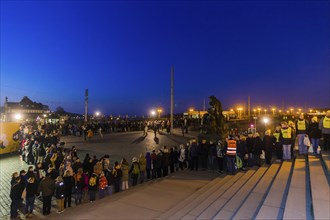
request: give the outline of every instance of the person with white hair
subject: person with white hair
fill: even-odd
[[[319,140],[320,140],[322,133],[321,135],[321,130],[319,129],[319,125],[317,117],[316,116],[312,118],[311,121],[309,129],[309,137],[311,141],[312,146],[311,146],[313,149],[313,155],[317,155],[317,149],[319,144]]]
[[[327,151],[330,150],[330,111],[329,109],[326,113],[326,116],[321,119],[319,123],[319,129],[321,129],[323,138],[323,151]]]

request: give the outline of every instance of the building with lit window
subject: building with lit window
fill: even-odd
[[[19,102],[9,102],[7,97],[6,97],[1,118],[1,120],[6,122],[17,121],[29,121],[44,120],[49,115],[50,111],[48,105],[43,105],[42,103],[38,103],[31,100],[26,96],[24,96],[22,100]]]

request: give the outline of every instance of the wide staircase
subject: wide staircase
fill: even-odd
[[[158,217],[159,220],[168,219],[196,219],[200,220],[207,219],[330,219],[330,197],[329,190],[330,180],[329,176],[330,160],[330,155],[324,153],[319,156],[299,156],[295,159],[291,161],[285,161],[281,163],[274,163],[269,166],[264,165],[258,168],[254,167],[246,171],[240,171],[235,176],[227,175],[222,175],[214,179],[209,183],[167,210]]]

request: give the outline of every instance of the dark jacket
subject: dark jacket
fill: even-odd
[[[49,176],[48,176],[41,180],[41,181],[39,185],[38,192],[42,194],[42,196],[52,196],[54,194],[55,188],[55,180],[53,179]]]
[[[10,197],[12,200],[21,199],[23,191],[24,191],[25,186],[23,182],[22,183],[22,179],[20,182],[13,182],[12,187],[11,185]]]
[[[321,138],[322,133],[320,129],[319,128],[319,124],[318,122],[314,122],[310,124],[309,131],[309,137],[312,138],[317,138],[317,139]]]
[[[55,195],[56,199],[61,199],[65,197],[65,193],[66,189],[64,182],[65,181],[59,181],[61,182],[56,182],[55,187]]]
[[[262,141],[260,137],[256,137],[254,138],[253,139],[253,146],[252,153],[255,154],[261,154],[262,152]]]
[[[272,151],[274,147],[275,141],[276,143],[276,138],[274,136],[266,135],[265,135],[263,139],[262,148],[265,152],[272,152]]]
[[[65,195],[67,196],[72,194],[72,192],[74,185],[74,180],[73,176],[66,176],[64,177],[63,178],[63,179],[65,187]]]
[[[32,198],[36,196],[37,194],[38,196],[38,188],[37,188],[38,186],[35,180],[33,183],[29,182],[26,187],[26,198]]]

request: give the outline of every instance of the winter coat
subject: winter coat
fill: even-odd
[[[262,149],[266,152],[272,152],[276,141],[276,138],[274,136],[266,135],[265,135],[263,139]]]
[[[146,170],[146,158],[142,156],[139,158],[140,172],[145,172]]]
[[[59,181],[61,182],[56,182],[55,185],[55,195],[56,199],[61,199],[65,197],[65,193],[66,189],[64,182],[65,181]]]
[[[72,193],[72,192],[74,185],[74,180],[73,176],[66,176],[64,177],[63,178],[63,179],[65,187],[65,195],[71,195]]]
[[[152,160],[151,162],[151,156],[150,152],[147,152],[145,157],[146,159],[146,168],[147,170],[151,170],[151,164]]]
[[[13,182],[12,187],[11,185],[10,197],[12,200],[17,199],[21,199],[22,195],[22,194],[24,190],[25,189],[24,184],[21,179],[21,181],[19,182]]]
[[[309,131],[309,136],[310,138],[314,138],[318,139],[321,138],[322,134],[321,130],[319,128],[319,124],[318,122],[314,122],[310,124]]]
[[[42,196],[52,196],[54,194],[55,188],[55,183],[54,179],[53,179],[49,176],[48,176],[41,180],[41,181],[39,185],[38,192],[39,194],[41,191]]]
[[[128,181],[129,177],[129,166],[127,164],[123,164],[121,165],[122,175],[122,181]]]
[[[262,141],[260,137],[256,137],[254,138],[253,139],[253,146],[252,153],[255,154],[261,154],[262,152]]]
[[[32,184],[32,181],[31,183],[29,182],[26,186],[26,198],[32,198],[36,196],[37,194],[38,196],[38,186],[35,180]]]

